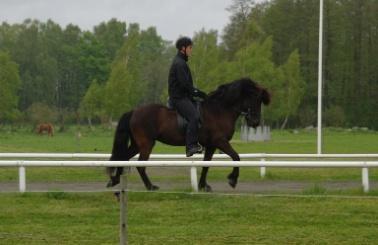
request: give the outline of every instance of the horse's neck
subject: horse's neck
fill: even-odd
[[[204,110],[206,110],[211,114],[212,114],[217,118],[222,118],[222,121],[226,121],[235,128],[236,121],[240,115],[240,113],[237,109],[233,108],[217,107],[214,111],[214,108],[212,111],[211,107],[202,106],[203,111]]]
[[[227,114],[228,121],[229,120],[232,124],[234,129],[235,127],[235,125],[237,120],[240,115],[240,114],[237,110],[233,109],[228,109],[230,110],[225,110],[225,114]]]

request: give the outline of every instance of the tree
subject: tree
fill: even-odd
[[[213,91],[218,84],[216,76],[216,69],[214,69],[220,62],[220,50],[217,44],[217,31],[213,30],[206,32],[203,28],[201,31],[195,34],[193,39],[194,45],[193,53],[189,63],[193,76],[195,84],[198,88],[207,92]]]
[[[26,113],[28,119],[34,126],[40,123],[48,123],[46,122],[52,123],[56,122],[57,118],[57,112],[54,108],[47,105],[43,103],[36,102],[27,108]]]
[[[254,4],[254,0],[233,0],[233,2],[227,10],[231,13],[230,22],[224,29],[224,35],[222,36],[224,48],[229,59],[233,57],[233,56],[239,49],[247,44],[251,41],[256,41],[255,37],[256,38],[255,34],[257,34],[259,29],[252,21],[251,23],[250,15],[252,11]]]
[[[98,25],[94,27],[94,35],[97,41],[101,43],[105,48],[107,57],[110,61],[114,59],[118,50],[120,49],[124,42],[124,37],[126,33],[126,23],[118,21],[117,19],[113,18],[107,22],[103,22]]]
[[[266,34],[273,38],[272,55],[272,59],[275,64],[279,66],[284,64],[293,50],[298,49],[300,57],[300,65],[301,73],[306,84],[305,96],[304,96],[299,109],[302,113],[298,113],[297,120],[303,122],[302,127],[316,122],[316,113],[314,113],[316,107],[317,93],[318,37],[318,1],[304,1],[282,0],[275,0],[268,3],[258,23]],[[277,99],[275,93],[274,100]]]
[[[140,37],[139,26],[136,24],[131,24],[129,28],[127,39],[117,54],[117,56],[112,65],[109,79],[106,84],[106,91],[105,104],[107,113],[112,117],[120,117],[122,113],[131,109],[139,103],[144,84],[140,83],[140,70],[136,69],[140,66],[140,57],[138,47]]]
[[[283,74],[281,70],[276,67],[272,60],[272,38],[270,37],[261,43],[257,42],[252,43],[248,46],[238,51],[235,56],[234,66],[236,69],[238,77],[249,77],[251,78],[272,92],[273,98],[271,105],[265,110],[264,118],[271,122],[275,122],[282,119],[284,117],[285,113],[282,102],[283,100]]]
[[[140,58],[139,68],[140,72],[140,83],[145,84],[143,90],[143,97],[142,95],[140,103],[156,103],[160,102],[160,98],[163,90],[167,83],[167,79],[168,73],[169,63],[172,57],[169,53],[169,51],[161,36],[160,37],[154,27],[150,27],[145,30],[141,30],[140,37],[138,47]]]
[[[80,105],[80,109],[81,115],[87,118],[88,120],[89,125],[92,126],[92,118],[97,117],[102,117],[104,114],[104,100],[103,102],[105,89],[103,85],[100,85],[95,79],[91,84],[82,100]]]
[[[18,66],[15,62],[12,61],[7,53],[0,51],[0,122],[12,119],[18,112],[17,108],[18,102],[19,96],[18,98],[18,93],[21,83],[19,75]]]
[[[140,31],[138,24],[131,24],[128,29],[127,37],[123,45],[117,54],[117,56],[112,65],[110,77],[106,84],[106,111],[113,117],[119,117],[124,112],[144,103],[159,102],[160,100],[162,91],[165,86],[168,72],[168,62],[167,49],[163,40],[157,33],[155,28],[150,28]]]
[[[305,90],[305,85],[301,75],[300,68],[300,59],[298,50],[294,50],[290,55],[287,61],[281,68],[283,73],[284,79],[284,86],[282,87],[284,95],[283,97],[284,101],[282,101],[284,104],[284,110],[286,113],[284,121],[281,126],[281,129],[285,128],[289,117],[296,114],[299,106],[302,100]]]

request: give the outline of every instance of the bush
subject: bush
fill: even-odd
[[[40,123],[47,122],[54,123],[57,121],[58,115],[57,110],[56,112],[55,108],[51,108],[47,105],[42,103],[34,103],[27,109],[26,114],[27,120],[35,125]]]
[[[345,122],[345,116],[343,108],[342,108],[339,106],[332,106],[325,111],[324,119],[325,125],[329,127],[329,126],[336,127],[340,127],[344,126]]]
[[[300,108],[298,112],[298,117],[300,124],[300,126],[305,127],[306,127],[309,125],[316,125],[317,119],[317,114],[313,107],[306,106],[301,108]]]

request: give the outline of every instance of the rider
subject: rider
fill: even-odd
[[[186,156],[189,157],[196,153],[202,153],[202,148],[198,141],[198,128],[200,117],[193,100],[194,97],[198,97],[203,99],[207,97],[206,93],[203,92],[194,87],[191,72],[187,62],[192,53],[192,49],[193,43],[191,39],[187,37],[181,37],[176,42],[177,54],[174,58],[169,71],[168,84],[168,91],[171,105],[189,122],[186,131]]]

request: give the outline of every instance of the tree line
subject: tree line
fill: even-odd
[[[62,125],[67,121],[107,122],[118,119],[120,115],[136,106],[147,103],[166,103],[168,70],[172,59],[176,52],[173,43],[163,39],[153,27],[142,30],[136,22],[130,24],[114,19],[99,24],[90,31],[84,31],[74,24],[63,27],[51,20],[44,22],[28,19],[20,24],[10,24],[3,22],[0,27],[0,123],[35,122],[46,120],[58,122]],[[272,94],[272,104],[264,110],[264,122],[275,127],[303,127],[316,124],[317,86],[318,23],[319,0],[272,0],[257,4],[251,0],[234,0],[228,9],[231,15],[229,22],[220,35],[216,30],[200,30],[193,36],[194,44],[193,55],[189,62],[196,85],[208,93],[221,84],[246,76],[250,77],[269,89]],[[378,129],[378,85],[378,2],[373,0],[325,0],[324,29],[324,120],[327,126],[361,126]]]

